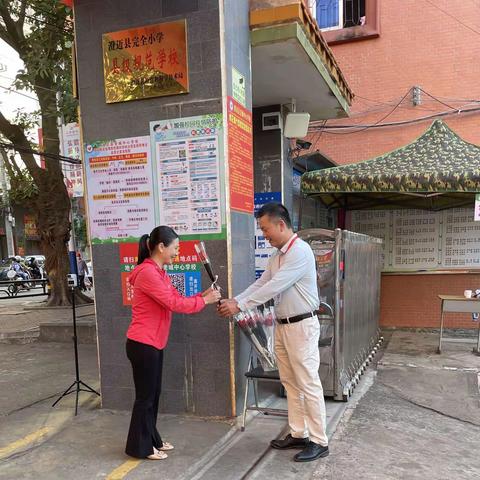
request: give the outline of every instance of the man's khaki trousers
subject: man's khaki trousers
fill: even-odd
[[[318,346],[320,330],[318,318],[314,316],[298,322],[287,324],[277,324],[275,332],[275,350],[280,379],[287,393],[288,409],[288,420],[292,437],[299,438],[309,437],[311,441],[324,446],[328,446],[328,439],[326,433],[326,412],[322,386],[319,376],[319,365],[320,359]]]

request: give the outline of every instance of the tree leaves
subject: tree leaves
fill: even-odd
[[[28,205],[38,214],[38,225],[43,249],[46,256],[46,266],[52,286],[49,304],[64,305],[69,303],[66,281],[69,266],[66,249],[70,228],[69,216],[70,204],[59,161],[55,156],[59,154],[59,134],[56,119],[61,118],[69,122],[75,120],[77,104],[72,94],[72,59],[73,23],[70,18],[70,9],[65,7],[59,0],[0,0],[0,37],[17,51],[25,66],[17,73],[14,83],[16,88],[34,92],[40,103],[39,115],[29,115],[19,111],[15,119],[6,119],[0,110],[0,133],[21,151],[22,163],[17,161],[18,157],[11,154],[5,163],[10,180],[12,200]],[[50,155],[44,157],[45,169],[40,168],[29,148],[34,144],[28,137],[27,131],[40,120],[43,133],[43,150]]]
[[[30,207],[34,204],[38,196],[38,188],[29,173],[27,169],[23,169],[20,176],[16,174],[9,177],[11,186],[9,193],[11,203],[14,203]]]
[[[25,64],[24,68],[18,71],[14,83],[14,87],[36,93],[40,97],[49,93],[54,97],[48,102],[52,104],[48,111],[42,113],[49,116],[64,117],[71,121],[76,119],[76,113],[77,103],[72,94],[72,56],[73,24],[69,17],[71,10],[58,0],[31,0],[27,2],[16,0],[0,0],[0,38],[13,46]],[[55,96],[56,92],[60,92],[60,100],[57,106]],[[24,20],[21,26],[19,21],[24,10]],[[17,30],[22,26],[22,36],[18,34]],[[23,36],[22,42],[17,41]],[[16,25],[15,32],[12,25]]]

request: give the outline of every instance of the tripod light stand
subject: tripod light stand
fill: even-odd
[[[77,415],[78,409],[78,404],[79,392],[82,391],[97,394],[95,395],[101,396],[98,392],[80,379],[79,367],[78,350],[77,328],[75,302],[75,289],[77,285],[77,274],[70,274],[68,277],[68,285],[71,292],[72,308],[73,330],[74,355],[75,363],[75,369],[76,375],[75,380],[59,398],[53,403],[52,407],[55,407],[58,402],[63,398],[72,393],[75,393],[76,397],[75,404],[75,416]]]

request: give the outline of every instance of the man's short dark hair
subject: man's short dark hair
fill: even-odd
[[[292,228],[292,224],[289,212],[283,204],[276,202],[271,202],[262,206],[255,216],[258,220],[259,219],[264,216],[268,216],[269,218],[274,219],[283,220],[288,228]]]

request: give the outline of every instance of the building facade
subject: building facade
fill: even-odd
[[[316,15],[341,69],[355,94],[349,119],[313,123],[310,132],[311,152],[317,151],[338,165],[360,162],[391,152],[412,142],[426,131],[435,118],[440,118],[465,141],[480,145],[480,112],[478,108],[480,96],[480,54],[477,48],[479,33],[478,25],[479,5],[459,0],[429,2],[384,0],[340,1],[316,3]],[[470,207],[449,213],[450,221],[465,231],[464,238],[448,239],[454,256],[450,268],[425,262],[419,267],[387,268],[382,278],[382,302],[381,325],[389,327],[438,327],[440,303],[438,294],[463,294],[463,290],[480,288],[480,276],[474,259],[479,257],[480,235],[478,224],[473,221],[473,199]],[[364,213],[363,232],[386,236],[372,216],[368,219]],[[451,325],[467,328],[476,327],[469,315],[451,317]],[[424,221],[429,213],[421,212],[404,213],[413,224]],[[411,237],[410,261],[421,252],[422,246],[414,241]],[[347,228],[352,227],[356,212],[346,216]],[[393,213],[392,228],[399,226],[395,221],[401,214]],[[445,212],[439,221],[447,221]],[[392,248],[402,248],[398,241]]]
[[[124,351],[125,333],[131,318],[131,292],[127,276],[136,263],[138,238],[157,224],[168,223],[181,234],[180,254],[170,273],[177,287],[187,295],[207,288],[211,282],[203,272],[192,246],[203,240],[226,296],[238,294],[256,278],[254,208],[271,195],[291,208],[293,201],[293,172],[291,143],[283,129],[290,113],[308,112],[314,121],[348,116],[352,93],[307,5],[301,0],[161,0],[105,2],[74,0],[78,82],[90,235],[92,244],[102,400],[103,407],[130,409],[134,394],[130,367]],[[217,317],[214,306],[193,317],[175,314],[166,357],[160,409],[164,412],[189,412],[201,415],[236,416],[241,399],[250,348],[233,324]]]

